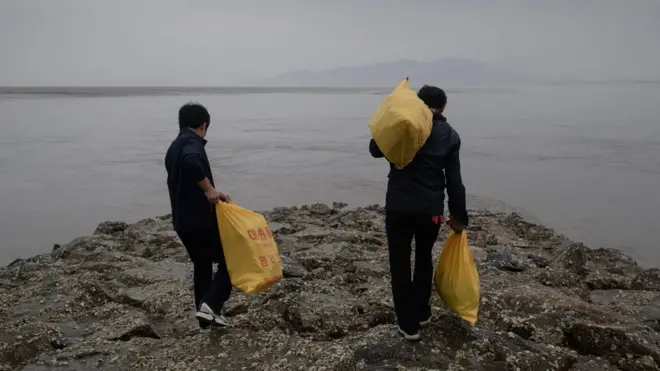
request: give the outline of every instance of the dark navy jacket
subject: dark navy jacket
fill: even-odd
[[[205,150],[206,140],[190,130],[184,128],[170,146],[165,157],[165,165],[167,172],[167,181],[172,211],[174,230],[180,233],[187,233],[196,231],[217,230],[217,221],[214,206],[208,202],[204,193],[198,183],[207,177],[213,186],[214,184],[209,161]]]
[[[411,162],[402,169],[398,169],[391,163],[390,168],[386,202],[386,209],[401,212],[439,216],[443,215],[444,209],[445,188],[447,188],[449,212],[460,224],[467,227],[469,222],[466,207],[466,194],[461,175],[459,155],[461,142],[458,133],[448,124],[446,119],[442,114],[436,113],[433,119],[433,124],[430,136]],[[373,158],[384,158],[383,153],[372,138],[369,148]]]

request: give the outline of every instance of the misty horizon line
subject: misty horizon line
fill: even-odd
[[[243,89],[258,89],[267,90],[290,89],[316,89],[339,90],[378,89],[393,89],[396,85],[364,85],[364,86],[352,85],[274,85],[242,83],[234,83],[232,84],[215,84],[211,85],[191,84],[186,84],[174,85],[170,84],[114,85],[91,85],[79,84],[63,85],[59,84],[55,85],[0,85],[0,93],[6,93],[10,90],[35,90],[42,89],[45,91],[55,89],[230,89],[234,88]],[[616,84],[621,83],[627,84],[634,83],[660,83],[660,79],[616,78],[609,79],[559,79],[544,81],[521,82],[508,84],[470,85],[440,87],[444,89],[458,89],[462,90],[467,89],[503,89],[520,86],[576,85],[580,84],[603,83],[612,83]]]
[[[25,90],[30,89],[36,92],[50,93],[50,89],[126,89],[130,90],[143,89],[250,89],[269,90],[308,89],[341,90],[380,89],[391,89],[397,84],[392,84],[388,76],[388,83],[382,82],[392,71],[380,76],[373,82],[352,84],[348,83],[340,83],[336,84],[316,81],[286,83],[279,80],[302,74],[314,77],[340,72],[357,71],[370,71],[374,69],[404,65],[412,69],[408,73],[415,75],[415,68],[422,66],[450,64],[472,67],[472,72],[488,71],[497,73],[512,79],[501,81],[476,80],[469,84],[464,81],[451,81],[454,71],[450,71],[448,83],[444,85],[435,81],[425,81],[429,76],[412,76],[416,80],[410,82],[412,86],[429,84],[438,86],[446,90],[471,89],[491,89],[530,86],[595,84],[611,84],[660,83],[660,77],[632,77],[578,78],[574,77],[546,78],[536,76],[532,73],[519,73],[509,69],[501,69],[481,60],[463,57],[444,57],[428,60],[419,60],[406,58],[365,64],[347,65],[321,69],[296,69],[274,76],[223,83],[203,84],[161,84],[157,83],[135,84],[72,84],[68,85],[60,84],[39,84],[5,85],[0,84],[0,93],[7,93],[3,90]],[[408,77],[401,75],[401,79]]]

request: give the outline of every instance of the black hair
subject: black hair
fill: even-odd
[[[205,107],[198,103],[190,102],[181,107],[179,111],[178,118],[179,125],[180,129],[184,129],[188,128],[193,129],[197,129],[201,127],[206,123],[210,126],[210,115],[208,111]]]
[[[428,107],[438,109],[443,109],[447,102],[447,97],[444,91],[440,88],[433,86],[425,85],[418,91],[418,96]]]

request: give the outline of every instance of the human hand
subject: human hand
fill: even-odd
[[[221,201],[227,203],[231,203],[232,201],[229,195],[225,193],[221,192],[218,192],[220,202]]]
[[[451,217],[450,217],[448,222],[447,223],[450,228],[457,234],[461,234],[464,230],[464,228],[461,224],[457,222],[455,218]]]
[[[217,203],[221,198],[221,193],[217,192],[214,188],[209,188],[208,190],[204,192],[205,195],[208,201],[213,204]]]
[[[206,197],[209,202],[214,204],[220,202],[220,201],[228,203],[232,201],[231,200],[230,196],[222,192],[218,191],[217,192],[214,188],[210,188],[209,190],[204,193]]]

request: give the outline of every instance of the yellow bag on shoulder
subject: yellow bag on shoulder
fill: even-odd
[[[438,293],[447,306],[472,325],[477,321],[480,296],[480,284],[478,272],[471,252],[468,246],[467,235],[465,231],[459,235],[452,232],[443,247],[435,273],[435,286]]]
[[[406,78],[388,95],[377,109],[370,120],[369,127],[374,140],[387,159],[394,164],[396,168],[401,169],[411,162],[419,150],[425,143],[431,132],[433,115],[428,107],[409,86]]]
[[[217,203],[216,208],[217,219],[226,262],[232,284],[239,289],[248,294],[259,293],[276,284],[282,277],[282,264],[279,254],[277,245],[265,219],[262,215],[232,203]]]

